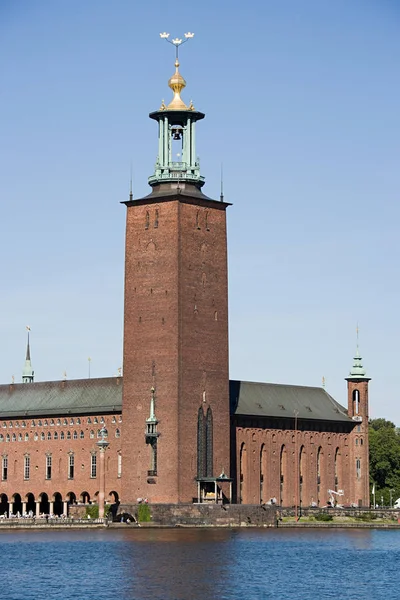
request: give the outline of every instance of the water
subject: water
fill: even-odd
[[[67,599],[86,600],[250,600],[266,599],[283,600],[337,599],[374,600],[399,598],[400,531],[394,530],[221,530],[155,529],[119,530],[0,532],[1,572],[1,596],[8,600]]]

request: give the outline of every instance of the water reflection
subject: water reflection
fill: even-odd
[[[131,542],[120,548],[124,569],[124,579],[130,582],[124,597],[131,598],[175,600],[223,598],[227,579],[229,579],[229,552],[224,549],[231,539],[231,532],[223,530],[185,529],[174,530],[155,530],[125,531],[123,537],[126,542]]]
[[[346,530],[168,529],[130,529],[84,531],[18,531],[7,533],[0,531],[0,550],[2,558],[2,596],[8,600],[36,600],[42,596],[50,600],[63,600],[72,596],[79,600],[256,600],[260,599],[291,600],[329,599],[358,600],[362,598],[374,600],[398,598],[398,565],[400,561],[400,531]]]

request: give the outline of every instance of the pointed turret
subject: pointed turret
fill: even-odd
[[[366,371],[362,364],[362,358],[359,351],[358,342],[357,344],[356,351],[355,355],[353,359],[353,365],[350,371],[349,376],[345,378],[347,381],[352,380],[365,380],[369,382],[370,378],[366,376]]]
[[[32,368],[31,362],[30,351],[30,341],[29,336],[30,328],[28,328],[27,341],[26,358],[25,363],[22,374],[22,382],[25,383],[32,383],[34,380],[34,372]]]

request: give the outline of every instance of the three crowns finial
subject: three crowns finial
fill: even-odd
[[[184,37],[185,39],[177,37],[171,40],[169,38],[170,34],[166,32],[162,32],[161,34],[160,32],[160,38],[165,40],[169,43],[175,46],[176,50],[176,59],[178,59],[178,52],[179,46],[185,43],[190,39],[194,37],[194,33],[190,32],[184,33]]]

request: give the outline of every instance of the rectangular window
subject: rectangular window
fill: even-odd
[[[97,458],[96,454],[92,454],[91,457],[91,478],[96,478],[97,474]]]
[[[73,479],[74,477],[74,454],[70,454],[69,456],[68,469],[68,479]]]
[[[3,456],[2,461],[2,480],[5,481],[8,479],[8,458],[7,456]]]
[[[49,480],[51,479],[52,473],[52,459],[51,455],[47,455],[46,458],[46,479]]]
[[[120,478],[122,474],[122,455],[120,454],[118,454],[117,472],[117,477]]]
[[[24,480],[29,480],[30,476],[30,456],[25,456],[24,461]]]

